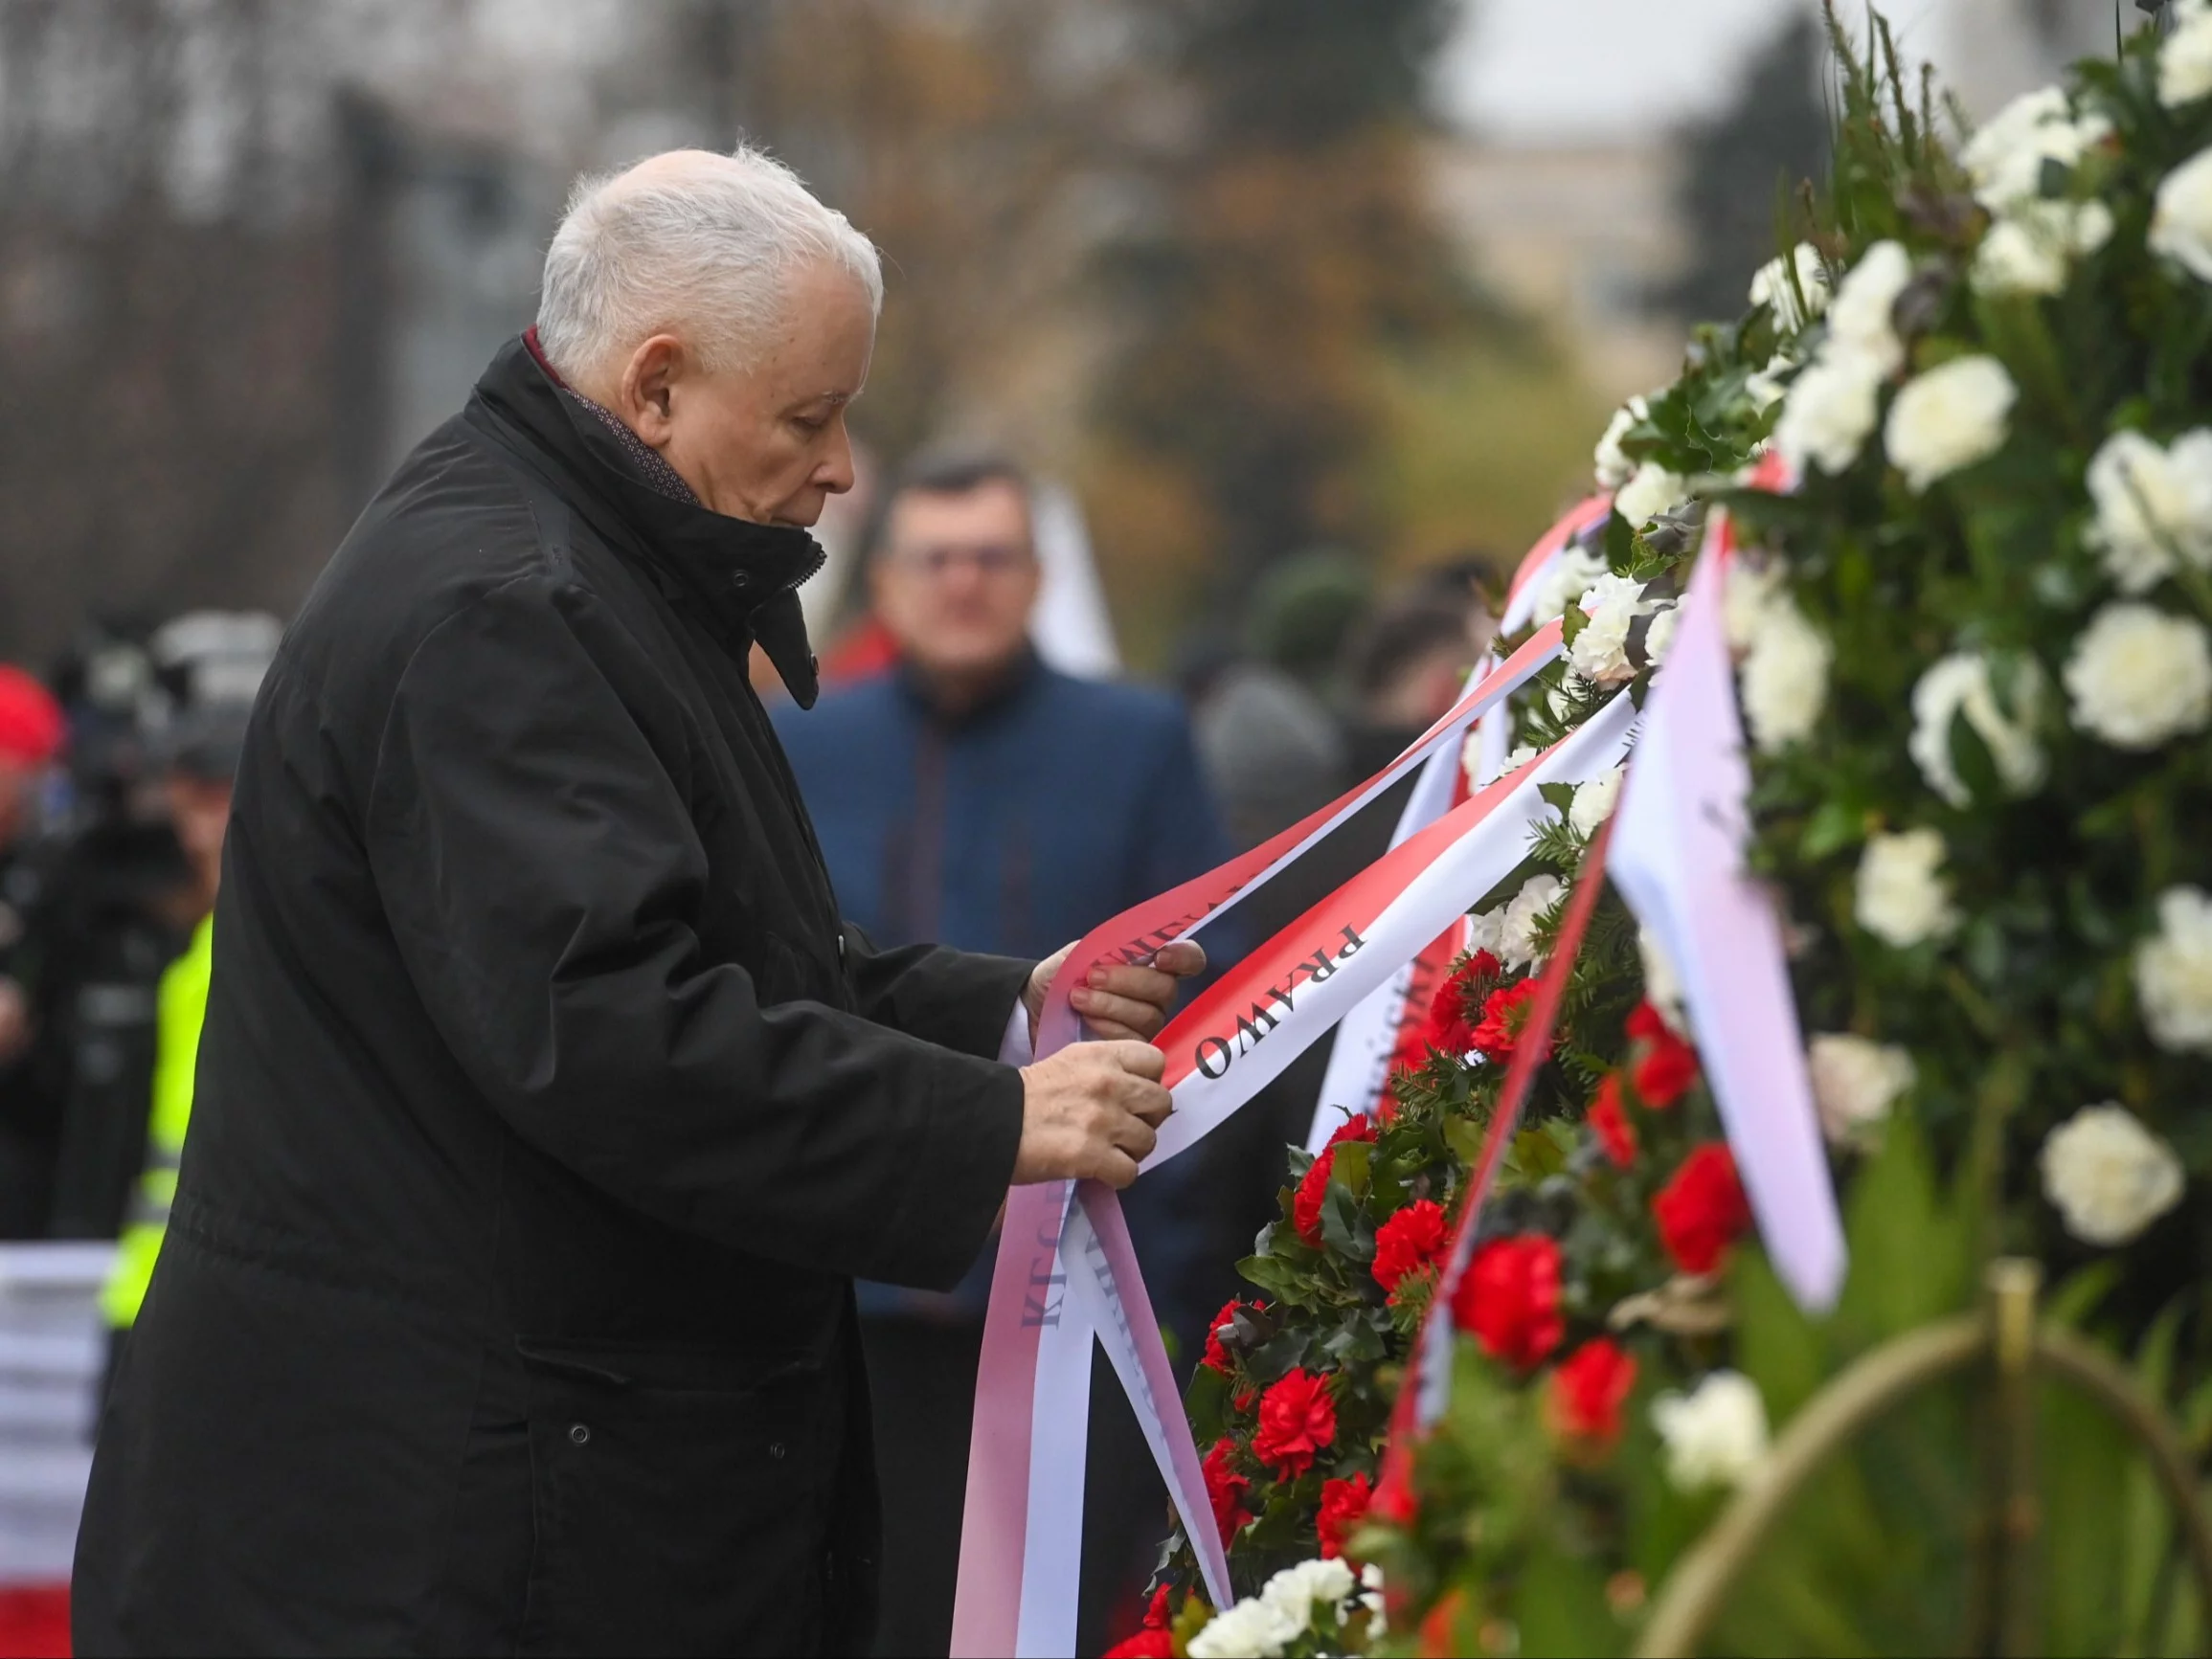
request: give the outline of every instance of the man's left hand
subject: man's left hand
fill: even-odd
[[[1150,966],[1101,963],[1091,969],[1085,982],[1074,987],[1070,1002],[1095,1038],[1148,1042],[1162,1028],[1180,981],[1204,973],[1207,963],[1203,949],[1194,942],[1184,939],[1161,948]],[[1049,987],[1070,953],[1072,944],[1037,965],[1023,993],[1033,1042]]]

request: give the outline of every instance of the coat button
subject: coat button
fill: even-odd
[[[785,1443],[779,1441],[771,1444],[769,1447],[769,1454],[773,1460],[779,1461],[784,1460],[787,1454],[787,1448]]]
[[[591,1437],[591,1431],[588,1425],[581,1423],[573,1424],[569,1430],[569,1437],[572,1443],[580,1446],[588,1443]]]
[[[842,965],[846,959],[847,949],[846,936],[840,933],[836,941],[837,954]]]
[[[753,584],[752,576],[748,572],[740,571],[734,573],[731,578],[732,589],[741,594],[749,590]]]

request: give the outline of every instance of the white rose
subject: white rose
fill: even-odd
[[[1569,662],[1575,673],[1599,684],[1616,684],[1633,678],[1636,670],[1626,653],[1631,623],[1646,610],[1642,591],[1644,584],[1634,579],[1609,573],[1598,578],[1580,602],[1588,618],[1569,648]]]
[[[2093,252],[2110,239],[2114,224],[2110,210],[2101,202],[2022,201],[1993,225],[1977,251],[1969,276],[1975,292],[1993,295],[2025,294],[2049,297],[2064,290],[2071,259]]]
[[[1598,777],[1581,784],[1576,789],[1568,818],[1569,823],[1578,837],[1587,840],[1611,817],[1616,805],[1625,773],[1625,765],[1616,765]]]
[[[1541,958],[1543,948],[1537,935],[1537,924],[1549,913],[1567,889],[1558,878],[1546,874],[1531,877],[1504,908],[1495,953],[1504,967],[1514,970],[1534,966]]]
[[[1740,554],[1728,565],[1724,594],[1724,626],[1729,649],[1739,654],[1749,649],[1766,618],[1766,610],[1783,593],[1787,568],[1777,559],[1756,564],[1751,557]]]
[[[1895,1100],[1912,1087],[1917,1071],[1906,1050],[1849,1034],[1824,1034],[1814,1037],[1808,1048],[1809,1075],[1822,1127],[1830,1142],[1840,1145],[1865,1145],[1888,1115]]]
[[[1828,299],[1828,278],[1817,251],[1810,243],[1798,242],[1790,256],[1772,258],[1755,274],[1748,293],[1750,305],[1772,305],[1778,325],[1785,331],[1794,333],[1826,309]],[[1794,263],[1795,278],[1794,286],[1790,274]]]
[[[2201,11],[2179,22],[2160,49],[2158,60],[2158,94],[2161,103],[2170,108],[2195,101],[2212,94],[2212,11]]]
[[[2112,132],[2110,121],[2094,113],[2074,117],[2062,88],[2051,86],[2018,97],[1975,134],[1960,154],[1975,188],[1976,199],[1993,212],[2041,193],[2044,164],[2052,161],[2068,169]]]
[[[1770,1450],[1768,1419],[1757,1384],[1738,1371],[1723,1370],[1711,1373],[1687,1396],[1670,1390],[1656,1396],[1651,1408],[1652,1422],[1662,1443],[1665,1470],[1672,1485],[1690,1492],[1711,1487],[1741,1487],[1758,1472]]]
[[[1893,372],[1904,364],[1905,348],[1894,328],[1894,305],[1912,277],[1911,259],[1900,242],[1885,239],[1870,246],[1842,280],[1828,318],[1829,346],[1822,352],[1833,359],[1859,358],[1872,367],[1876,381]]]
[[[1644,653],[1648,662],[1656,667],[1666,661],[1679,621],[1679,606],[1670,604],[1658,609],[1652,616],[1645,637]]]
[[[1767,606],[1741,673],[1742,706],[1755,744],[1764,752],[1774,752],[1811,733],[1824,706],[1833,648],[1827,639],[1788,600],[1778,600]]]
[[[2041,786],[2046,774],[2045,757],[2033,736],[2045,683],[2041,668],[2030,658],[2019,661],[2011,677],[2009,708],[1999,705],[1989,661],[1978,654],[1957,653],[1938,661],[1916,683],[1911,701],[1915,724],[1907,749],[1929,785],[1952,806],[1966,807],[1972,796],[1954,767],[1952,747],[1952,722],[1960,713],[1988,749],[2003,786],[2012,796],[2026,796]]]
[[[2179,1200],[2185,1184],[2183,1171],[2169,1146],[2116,1102],[2087,1107],[2051,1132],[2042,1148],[2041,1164],[2044,1195],[2060,1212],[2068,1231],[2085,1242],[2108,1247],[2129,1243]]]
[[[1501,906],[1492,910],[1471,914],[1469,919],[1467,947],[1470,953],[1486,953],[1498,957],[1501,952],[1505,907]]]
[[[2087,482],[2096,514],[2087,539],[2099,552],[2107,572],[2123,594],[2143,594],[2174,571],[2176,553],[2199,570],[2212,569],[2212,428],[2201,427],[2183,434],[2164,448],[2136,430],[2116,431],[2100,446],[2088,470]]]
[[[2212,898],[2197,886],[2184,886],[2168,888],[2158,898],[2159,930],[2137,947],[2133,964],[2138,1001],[2152,1040],[2167,1051],[2212,1053]]]
[[[1878,420],[1880,385],[1886,371],[1879,359],[1863,352],[1824,350],[1790,384],[1772,435],[1775,447],[1800,474],[1809,462],[1833,475],[1844,471],[1856,460]]]
[[[1869,839],[1856,876],[1855,915],[1861,927],[1896,948],[1907,949],[1928,940],[1949,936],[1960,920],[1952,902],[1950,883],[1943,873],[1947,847],[1938,832],[1930,828],[1918,828],[1894,834],[1877,833]]]
[[[1951,360],[1907,382],[1893,401],[1885,429],[1885,449],[1891,461],[1904,472],[1908,487],[1917,494],[1938,480],[1997,454],[2009,437],[2007,417],[2018,396],[2018,388],[2000,362],[1988,355],[1971,355]]]
[[[2212,148],[2205,149],[2168,174],[2158,188],[2146,245],[2154,252],[2175,259],[2199,279],[2212,283]]]
[[[1638,928],[1637,944],[1642,972],[1644,998],[1677,1034],[1686,1038],[1689,1034],[1682,989],[1679,974],[1661,943],[1649,930]]]
[[[1262,1589],[1261,1598],[1299,1620],[1301,1628],[1310,1625],[1313,1607],[1318,1601],[1335,1606],[1352,1594],[1357,1582],[1350,1566],[1340,1558],[1320,1558],[1304,1561],[1275,1573]]]
[[[1242,1601],[1218,1614],[1190,1638],[1187,1650],[1193,1659],[1279,1659],[1288,1646],[1310,1628],[1310,1608],[1305,1619],[1294,1623],[1292,1614],[1259,1596]]]
[[[1609,567],[1603,555],[1575,546],[1563,549],[1533,582],[1530,594],[1530,622],[1539,628],[1559,617],[1568,605],[1584,594],[1594,580],[1608,572]]]
[[[1644,418],[1648,407],[1643,396],[1635,396],[1615,412],[1593,452],[1594,478],[1600,489],[1617,489],[1635,474],[1636,463],[1626,455],[1621,446],[1621,439],[1632,427]]]
[[[2139,601],[2117,601],[2102,607],[2079,639],[2063,672],[2075,726],[2118,748],[2140,751],[2155,748],[2176,736],[2203,729],[2212,716],[2212,654],[2203,626],[2192,619],[2172,616]]]
[[[1639,527],[1687,498],[1684,479],[1656,462],[1645,462],[1616,493],[1613,507],[1632,526]]]

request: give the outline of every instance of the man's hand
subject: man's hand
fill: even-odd
[[[1135,1180],[1139,1162],[1154,1149],[1156,1129],[1171,1109],[1171,1095],[1160,1083],[1165,1060],[1158,1050],[1139,1041],[1110,1041],[1075,1044],[1022,1070],[1025,1091],[1024,1123],[1011,1182],[1018,1185],[1060,1178],[1097,1178],[1117,1189]]]
[[[1195,942],[1184,940],[1161,948],[1150,966],[1101,963],[1092,969],[1085,983],[1073,989],[1070,1003],[1096,1038],[1147,1042],[1162,1028],[1179,981],[1204,973],[1207,963],[1205,953]],[[1073,947],[1070,945],[1036,966],[1023,994],[1033,1042],[1049,987]]]

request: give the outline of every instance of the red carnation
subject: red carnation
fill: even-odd
[[[1621,1432],[1621,1408],[1634,1387],[1637,1370],[1636,1361],[1610,1339],[1601,1337],[1586,1343],[1553,1371],[1548,1401],[1553,1424],[1564,1437],[1607,1446]]]
[[[1456,1326],[1472,1334],[1485,1353],[1523,1369],[1533,1367],[1556,1348],[1565,1334],[1560,1307],[1561,1251],[1557,1242],[1539,1233],[1490,1240],[1475,1252],[1455,1292],[1452,1309]]]
[[[1728,1245],[1749,1226],[1751,1218],[1730,1151],[1722,1143],[1708,1142],[1694,1148],[1653,1201],[1652,1208],[1663,1244],[1679,1267],[1687,1274],[1710,1273],[1725,1257]]]
[[[1139,1631],[1104,1652],[1103,1659],[1173,1659],[1173,1643],[1168,1603],[1169,1588],[1164,1582],[1156,1590]]]
[[[1667,1108],[1680,1098],[1698,1075],[1698,1063],[1695,1049],[1662,1026],[1659,1035],[1650,1039],[1642,1057],[1636,1063],[1633,1077],[1638,1095],[1652,1108]]]
[[[1607,1155],[1617,1166],[1626,1170],[1634,1165],[1637,1150],[1636,1136],[1621,1103],[1618,1073],[1608,1073],[1601,1081],[1588,1110],[1588,1120]]]
[[[1632,1040],[1654,1041],[1660,1037],[1672,1034],[1672,1029],[1657,1007],[1647,999],[1640,1002],[1631,1013],[1626,1021],[1626,1033]]]
[[[1278,1478],[1292,1478],[1308,1471],[1318,1451],[1335,1441],[1336,1410],[1323,1378],[1296,1367],[1267,1389],[1261,1400],[1253,1448],[1255,1457],[1275,1470]]]
[[[1321,1557],[1328,1558],[1343,1557],[1347,1537],[1366,1516],[1372,1498],[1369,1477],[1362,1472],[1349,1479],[1328,1479],[1323,1482],[1317,1526]]]
[[[1527,1017],[1527,1005],[1536,993],[1536,980],[1524,978],[1513,984],[1492,992],[1484,1004],[1482,1020],[1473,1034],[1473,1045],[1493,1063],[1503,1064],[1511,1059]]]
[[[1474,1031],[1466,1017],[1465,988],[1456,975],[1440,984],[1432,1001],[1421,1036],[1422,1046],[1456,1058],[1463,1057],[1473,1046]]]
[[[1432,1199],[1422,1199],[1392,1216],[1377,1230],[1372,1273],[1377,1283],[1393,1293],[1408,1275],[1433,1264],[1447,1244],[1447,1230],[1443,1208]]]
[[[1224,1437],[1218,1441],[1202,1461],[1202,1473],[1225,1549],[1240,1529],[1254,1517],[1242,1502],[1251,1484],[1249,1478],[1234,1471],[1230,1464],[1237,1448],[1230,1438]]]
[[[1221,1330],[1231,1325],[1237,1312],[1245,1305],[1240,1298],[1233,1298],[1221,1309],[1208,1329],[1206,1346],[1201,1364],[1225,1375],[1230,1372],[1230,1361],[1221,1340]],[[1252,1304],[1255,1312],[1265,1307],[1263,1300]]]
[[[1299,1182],[1294,1199],[1293,1215],[1294,1226],[1299,1238],[1314,1248],[1322,1246],[1321,1207],[1332,1171],[1336,1146],[1348,1139],[1372,1143],[1376,1132],[1372,1120],[1364,1115],[1353,1115],[1335,1132]]]

